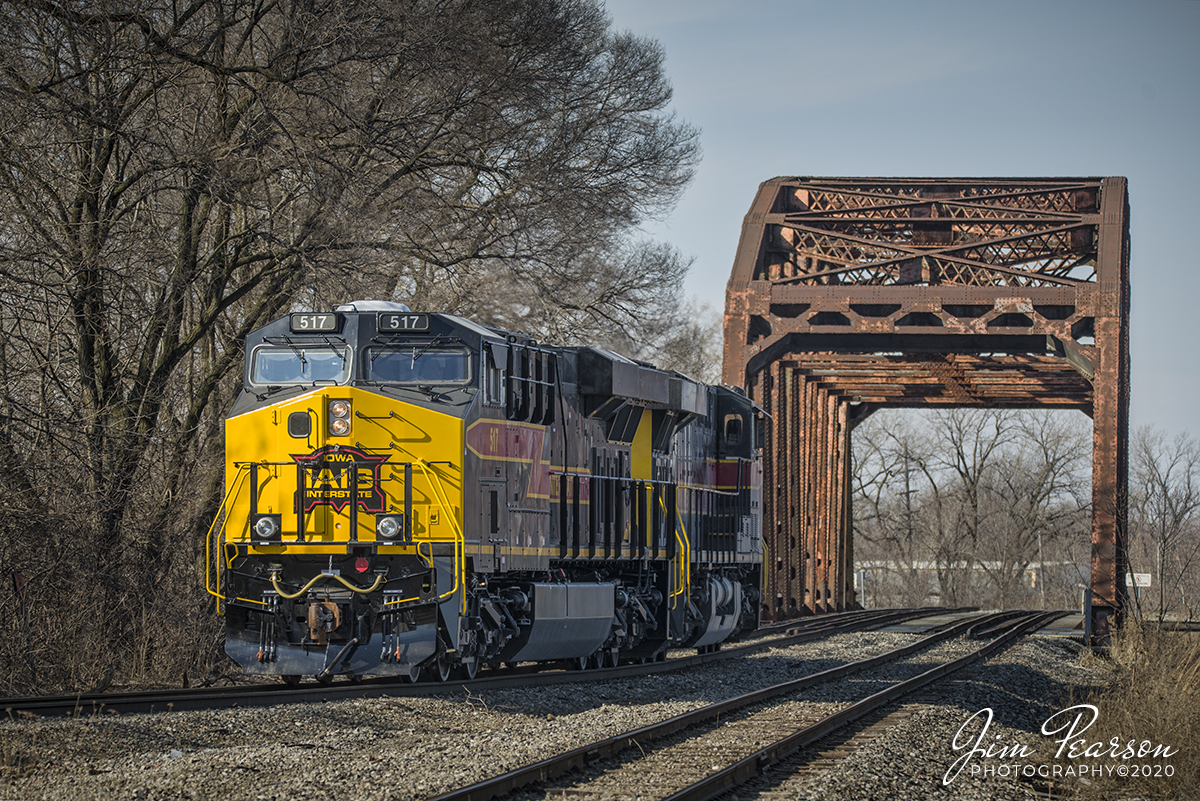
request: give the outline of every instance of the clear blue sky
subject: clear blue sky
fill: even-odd
[[[1132,253],[1132,428],[1151,423],[1169,432],[1200,434],[1200,104],[1200,0],[1083,1],[921,0],[607,0],[614,27],[655,38],[664,45],[678,114],[701,129],[704,157],[695,180],[671,217],[647,230],[695,259],[686,290],[719,311],[744,216],[761,181],[780,175],[855,176],[1124,176],[1129,179]]]

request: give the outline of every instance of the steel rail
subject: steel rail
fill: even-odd
[[[745,707],[903,658],[913,653],[959,635],[978,623],[998,618],[1007,613],[993,613],[960,621],[907,645],[879,655],[764,688],[687,712],[657,723],[579,747],[474,784],[436,796],[432,801],[484,801],[501,796],[530,784],[550,779],[635,746],[639,748],[648,741],[662,738]]]
[[[1010,629],[1010,620],[1021,617],[1027,617],[1029,614],[1028,610],[1008,610],[1003,612],[1003,616],[992,622],[979,624],[968,629],[964,636],[968,639],[990,639]]]
[[[174,689],[129,693],[63,695],[0,699],[0,713],[30,713],[41,716],[74,716],[100,714],[126,714],[258,706],[375,697],[409,697],[446,694],[462,688],[475,692],[538,684],[550,685],[585,681],[602,681],[684,669],[742,656],[762,650],[816,640],[839,633],[873,630],[893,623],[929,615],[930,609],[860,613],[852,619],[800,629],[794,633],[734,646],[710,653],[671,658],[664,661],[624,665],[614,668],[571,671],[535,665],[513,668],[471,680],[430,681],[412,684],[385,677],[330,684],[308,684],[297,687],[280,684],[258,684],[216,689]],[[937,613],[948,613],[955,610],[931,610]]]
[[[868,697],[791,734],[688,786],[667,797],[663,801],[708,801],[759,776],[771,765],[847,724],[992,655],[1004,649],[1029,631],[1043,626],[1069,612],[1059,611],[1039,613],[1009,620],[1005,632],[972,653],[929,670]]]
[[[952,609],[940,607],[865,609],[828,613],[760,625],[753,633],[766,633],[782,630],[792,633],[822,628],[846,622],[871,619],[878,615],[899,613],[928,615],[962,613],[979,611],[974,607],[963,607]]]
[[[861,610],[830,615],[821,615],[801,620],[796,620],[764,626],[751,633],[763,632],[768,633],[783,629],[785,636],[771,641],[783,644],[792,644],[818,638],[827,634],[848,631],[869,630],[912,619],[940,614],[951,614],[977,611],[973,609],[958,609],[950,610],[928,607],[913,609]],[[740,649],[755,646],[757,641],[738,645],[727,645],[723,650],[736,653]]]

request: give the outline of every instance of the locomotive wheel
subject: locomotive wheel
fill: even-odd
[[[468,681],[476,678],[479,670],[479,662],[478,658],[472,658],[468,659],[465,659],[462,664],[463,673]]]
[[[613,648],[606,650],[602,653],[602,658],[603,662],[602,667],[615,668],[619,665],[619,652],[618,648],[614,647]]]
[[[442,682],[448,681],[451,675],[453,666],[451,658],[445,655],[440,655],[435,662],[435,667],[437,679]]]
[[[584,657],[573,658],[567,660],[570,669],[574,670],[585,671],[588,667],[588,657],[584,656]]]
[[[605,651],[598,651],[587,658],[587,665],[588,669],[601,669],[605,667]]]
[[[416,683],[419,679],[421,670],[419,666],[413,665],[406,674],[402,674],[405,681],[409,683]]]
[[[284,674],[279,677],[282,682],[290,686],[298,686],[301,682],[302,676],[298,674]]]

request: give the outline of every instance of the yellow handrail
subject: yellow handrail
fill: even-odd
[[[465,537],[445,491],[441,478],[428,462],[417,457],[427,478],[432,475],[434,481],[430,481],[430,486],[434,490],[438,504],[449,520],[455,534],[455,563],[454,568],[455,584],[453,589],[439,596],[439,600],[443,600],[458,592],[460,586],[465,585]],[[464,592],[460,601],[460,614],[466,612],[466,596]],[[430,549],[430,558],[432,562],[432,539]]]
[[[405,448],[392,441],[391,445],[394,449],[404,452],[417,463],[429,484],[434,500],[450,522],[455,536],[454,574],[455,582],[453,588],[437,596],[439,601],[452,597],[465,583],[465,536],[460,526],[439,475],[430,463]],[[421,600],[417,597],[385,602],[386,607]],[[429,545],[429,563],[432,568],[433,557],[432,538],[425,540]],[[464,592],[460,602],[460,614],[466,611],[466,597]],[[421,542],[416,542],[417,555],[424,558],[420,551]]]
[[[221,528],[217,533],[218,538],[222,535],[228,520],[224,518],[231,495],[236,501],[235,489],[239,495],[251,465],[244,464],[237,467],[240,475],[231,485],[206,535],[206,563],[205,576],[207,592],[221,600],[225,600],[224,596],[220,591],[220,570],[216,571],[215,591],[212,571],[213,561],[212,547],[213,541],[213,531],[218,520],[223,520]],[[266,606],[264,602],[251,599],[239,598],[235,600]]]
[[[672,599],[690,590],[690,544],[681,514],[677,507],[676,512],[679,525],[674,532],[675,538],[680,545],[679,552],[679,564],[677,568],[677,584],[680,588],[670,594]],[[662,498],[660,496],[659,501],[664,513],[668,513]],[[682,530],[683,537],[679,537]],[[674,602],[671,608],[675,608]]]

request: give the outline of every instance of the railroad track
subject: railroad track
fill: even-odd
[[[122,714],[256,706],[377,697],[407,697],[442,694],[464,687],[472,692],[537,684],[549,685],[585,681],[601,681],[691,668],[703,664],[744,656],[765,649],[807,642],[842,633],[875,629],[916,618],[962,610],[923,609],[867,610],[819,616],[760,629],[755,640],[702,654],[676,652],[662,661],[580,671],[537,665],[482,671],[476,679],[403,683],[391,678],[367,679],[358,682],[308,683],[296,687],[283,684],[256,684],[222,688],[199,688],[130,693],[90,694],[0,699],[0,711],[48,716],[117,713]]]
[[[962,621],[893,651],[712,704],[662,722],[577,748],[437,797],[434,801],[485,801],[520,790],[522,797],[621,797],[638,787],[640,796],[678,801],[701,801],[714,798],[759,776],[766,768],[855,721],[880,714],[886,707],[1002,650],[1029,631],[1045,625],[1066,612],[1028,614],[997,613]],[[909,670],[909,676],[829,714],[815,714],[794,696],[802,690],[901,660],[970,630],[995,638],[974,652],[927,670],[918,663]],[[825,745],[825,752],[836,757],[838,744]],[[849,737],[869,724],[849,730]],[[584,771],[583,776],[566,776],[573,771]]]

